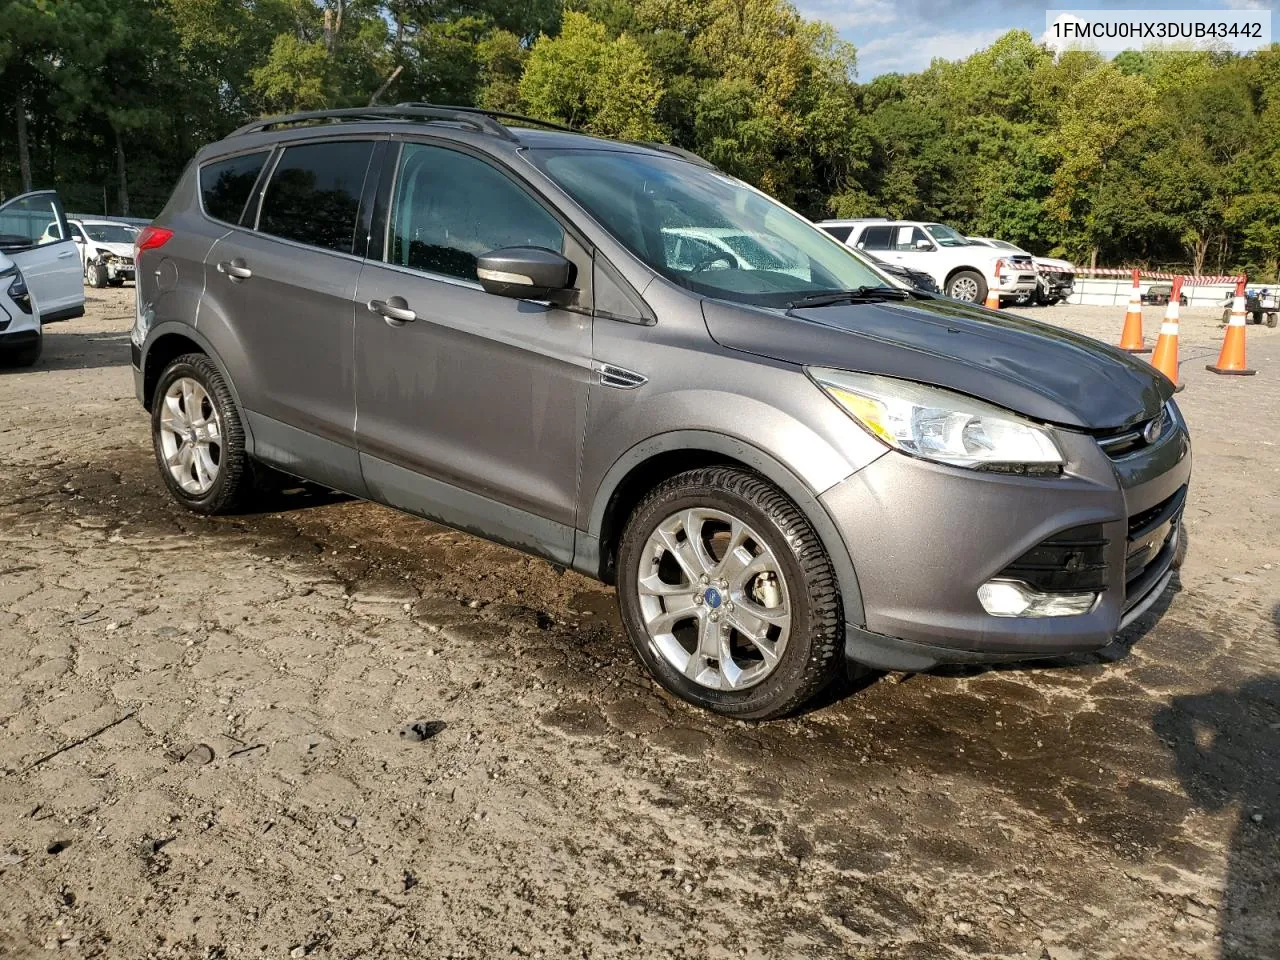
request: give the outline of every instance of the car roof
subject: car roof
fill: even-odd
[[[469,107],[440,106],[422,103],[406,103],[391,107],[345,108],[270,117],[249,123],[197,153],[199,164],[219,156],[245,152],[295,140],[305,140],[327,135],[340,138],[363,134],[404,134],[406,129],[426,131],[443,138],[462,142],[490,153],[512,153],[529,149],[567,149],[624,152],[679,159],[714,169],[712,164],[689,151],[667,144],[644,141],[623,141],[599,137],[535,118]]]

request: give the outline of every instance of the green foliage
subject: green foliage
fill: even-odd
[[[127,203],[154,214],[193,150],[256,115],[320,107],[412,100],[473,104],[565,122],[597,134],[628,139],[664,139],[693,150],[811,216],[887,215],[943,220],[966,232],[1003,237],[1038,252],[1115,265],[1136,262],[1214,272],[1242,269],[1267,280],[1280,276],[1280,45],[1245,56],[1164,51],[1122,53],[1111,60],[1077,49],[1056,57],[1023,31],[1011,31],[963,61],[936,61],[921,73],[856,82],[856,53],[827,26],[804,19],[789,0],[377,0],[0,0],[0,84],[13,106],[0,116],[0,196],[22,189],[17,134],[21,116],[34,185],[57,185],[73,209],[118,213]]]
[[[627,139],[656,139],[663,135],[654,115],[664,89],[643,48],[626,34],[610,39],[604,26],[581,13],[566,12],[559,37],[542,36],[531,49],[519,87],[521,99],[534,116],[578,126],[595,133]]]

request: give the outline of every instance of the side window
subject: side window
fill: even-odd
[[[287,147],[273,172],[264,195],[257,228],[265,233],[313,246],[346,253],[352,251],[360,198],[373,148],[372,141],[335,141]]]
[[[51,192],[41,192],[16,198],[0,207],[0,251],[18,251],[62,240],[65,234],[63,225],[65,221],[57,195]]]
[[[390,263],[472,281],[477,280],[476,265],[479,256],[496,249],[512,246],[539,246],[562,252],[565,234],[557,221],[529,194],[489,164],[454,150],[422,144],[406,144],[403,148],[391,211],[387,259]]]
[[[822,226],[823,230],[842,243],[847,241],[852,231],[852,227],[840,226]]]
[[[893,242],[892,249],[901,252],[908,252],[915,249],[915,243],[917,239],[927,239],[922,231],[918,228],[907,226],[893,227]]]
[[[209,217],[229,223],[238,223],[269,152],[269,151],[238,156],[206,164],[199,169],[199,182],[204,210]]]
[[[891,239],[894,228],[887,226],[866,227],[858,244],[860,248],[871,250],[887,250],[891,248]]]

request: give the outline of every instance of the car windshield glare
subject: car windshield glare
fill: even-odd
[[[941,247],[956,247],[974,245],[972,241],[948,226],[934,223],[926,225],[925,229]]]
[[[612,150],[533,150],[529,158],[643,262],[673,282],[704,296],[777,308],[809,295],[894,284],[891,280],[851,254],[843,245],[781,204],[728,175],[676,158]]]

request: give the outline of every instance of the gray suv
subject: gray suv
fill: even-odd
[[[236,511],[274,470],[448,524],[617,585],[623,623],[641,661],[666,689],[698,706],[743,719],[775,718],[802,705],[848,661],[880,669],[921,670],[938,664],[1017,660],[1098,649],[1162,595],[1171,580],[1192,457],[1170,382],[1143,362],[1086,337],[905,288],[772,199],[675,147],[607,141],[505,115],[424,104],[295,115],[256,122],[198,152],[161,215],[138,236],[137,313],[132,355],[138,397],[149,412],[160,473],[176,501],[203,514]]]

